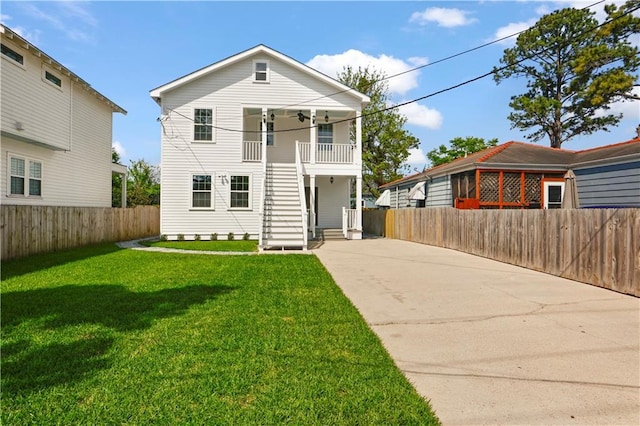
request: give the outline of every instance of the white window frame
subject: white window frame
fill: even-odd
[[[275,123],[272,121],[267,121],[266,125],[267,127],[267,146],[274,146],[276,145],[275,136]],[[262,143],[262,135],[263,123],[261,120],[259,124],[260,139]],[[269,143],[270,138],[271,139],[271,143]],[[271,127],[271,130],[269,130],[269,127]]]
[[[317,129],[317,144],[324,144],[319,150],[327,151],[331,151],[333,149],[334,137],[334,128],[333,123],[319,123]],[[321,128],[328,127],[331,131],[330,138],[331,142],[322,142],[321,139],[328,140],[329,136],[320,136]],[[329,144],[332,146],[327,146]]]
[[[270,60],[255,59],[257,60],[253,60],[252,71],[252,82],[261,84],[270,83]],[[257,71],[257,64],[266,64],[266,71]],[[265,80],[261,80],[257,79],[258,73],[265,73]]]
[[[42,69],[42,80],[46,83],[59,90],[62,90],[62,79],[61,75],[59,75],[47,66],[43,66]],[[60,80],[60,85],[59,85],[52,81],[47,78],[47,73],[49,74],[56,79]]]
[[[251,173],[236,172],[238,173],[228,173],[228,202],[229,210],[252,210],[252,189],[253,177]],[[248,207],[232,207],[231,203],[232,183],[232,178],[236,176],[248,177],[248,188],[247,192],[248,196]]]
[[[216,137],[215,127],[216,125],[216,111],[214,107],[194,107],[193,110],[192,136],[192,141],[195,143],[201,143],[208,144],[215,143]],[[196,123],[196,110],[211,110],[211,124],[206,123],[204,124],[200,124]],[[201,139],[196,139],[196,126],[211,126],[211,140]]]
[[[5,47],[21,57],[22,59],[22,63],[19,62],[3,53],[0,54],[0,56],[11,63],[23,69],[27,69],[25,67],[25,55],[19,52],[13,47],[3,42],[4,43],[0,43],[5,46]]]
[[[189,210],[215,210],[215,180],[216,178],[215,173],[199,172],[194,172],[190,174],[189,184],[190,198]],[[198,206],[194,206],[194,192],[203,193],[208,191],[204,190],[197,190],[193,188],[194,180],[195,176],[210,176],[211,183],[211,187],[209,191],[210,195],[210,206],[203,206],[205,207]]]
[[[544,210],[549,208],[549,188],[552,186],[559,186],[561,189],[561,195],[560,206],[557,208],[561,208],[562,202],[564,195],[565,183],[561,181],[543,181],[544,206]]]
[[[43,191],[43,185],[44,165],[42,160],[25,156],[8,153],[7,160],[7,188],[6,193],[8,197],[32,198],[41,199]],[[15,159],[24,161],[24,175],[21,176],[12,174],[12,169],[11,165],[12,159]],[[18,177],[23,179],[23,192],[21,193],[12,194],[11,189],[11,185],[12,177]],[[34,195],[30,194],[30,184],[32,180],[39,181],[40,183],[40,194]],[[40,164],[40,177],[35,177],[31,176],[31,165],[34,164]]]

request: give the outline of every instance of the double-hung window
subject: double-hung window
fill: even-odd
[[[332,149],[333,139],[333,124],[318,124],[318,138],[319,150],[325,150],[329,151]]]
[[[230,208],[250,208],[250,175],[232,175],[230,182]]]
[[[253,79],[254,82],[269,83],[269,61],[263,60],[257,60],[253,62],[253,74],[254,78]]]
[[[213,141],[213,109],[194,109],[194,141]]]
[[[212,208],[212,175],[192,175],[192,208]]]
[[[267,139],[267,146],[274,146],[275,139],[274,138],[274,122],[268,122],[266,123],[267,133],[266,137]],[[260,131],[261,133],[263,129],[263,124],[264,123],[260,122]],[[262,138],[262,133],[261,134],[261,140]]]
[[[9,194],[16,196],[33,196],[40,197],[42,194],[42,163],[31,159],[10,156],[10,183]]]

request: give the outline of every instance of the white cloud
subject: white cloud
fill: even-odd
[[[410,124],[435,130],[441,127],[443,119],[442,115],[439,111],[420,104],[415,102],[399,107],[399,112],[407,117],[407,124]]]
[[[114,141],[116,142],[113,142],[112,146],[118,154],[120,156],[120,160],[121,162],[124,161],[124,158],[127,153],[125,148],[124,147],[119,141]]]
[[[504,26],[497,29],[494,36],[493,41],[498,40],[523,31],[533,26],[537,22],[538,18],[532,18],[527,21],[522,22],[510,23]],[[500,41],[499,44],[510,45],[514,45],[518,36],[514,36]]]
[[[595,116],[600,117],[606,114],[623,114],[623,119],[627,119],[637,121],[640,117],[640,101],[634,100],[632,101],[619,101],[611,104],[610,109],[606,110],[600,110],[596,111]],[[632,93],[636,96],[640,96],[640,87],[633,87]]]
[[[94,39],[89,30],[79,28],[83,25],[93,27],[97,27],[97,20],[82,3],[66,2],[55,3],[57,11],[47,11],[31,3],[25,3],[23,7],[26,13],[34,18],[45,22],[54,28],[64,33],[70,39],[74,41],[89,42]]]
[[[390,56],[382,54],[376,57],[354,49],[351,49],[343,53],[334,55],[317,55],[307,62],[307,65],[334,78],[343,70],[346,65],[351,66],[355,71],[360,67],[369,67],[383,73],[387,76],[391,76],[403,72],[407,71],[419,65],[424,65],[428,62],[427,58],[419,57],[414,57],[410,58],[406,61]],[[415,88],[418,87],[418,71],[414,71],[387,80],[389,91],[392,94],[397,94],[402,95]]]
[[[410,17],[409,22],[416,22],[420,25],[426,25],[429,23],[434,22],[439,26],[449,28],[468,25],[478,21],[477,19],[468,17],[470,12],[454,8],[448,8],[430,7],[421,12],[414,12]]]
[[[406,161],[406,164],[411,165],[426,165],[427,161],[427,159],[425,153],[423,152],[421,148],[415,148],[409,150],[409,156]],[[422,170],[417,170],[420,171]]]

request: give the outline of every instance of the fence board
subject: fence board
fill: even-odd
[[[160,214],[158,206],[138,206],[134,208],[94,208],[51,206],[28,206],[0,205],[1,253],[2,261],[34,254],[59,250],[104,242],[112,242],[159,235]]]
[[[450,208],[426,208],[416,209],[372,210],[363,212],[363,225],[365,233],[418,242],[461,251],[513,264],[633,295],[640,297],[640,209],[510,210],[461,210]]]

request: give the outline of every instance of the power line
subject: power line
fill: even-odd
[[[411,100],[390,106],[382,109],[361,114],[355,117],[336,120],[330,123],[333,124],[351,121],[357,118],[362,118],[375,115],[417,102],[458,88],[482,79],[514,65],[522,63],[543,52],[553,49],[553,47],[548,47],[512,63],[508,64],[462,82]],[[574,40],[596,30],[640,9],[640,4],[636,7],[628,10],[619,16],[604,22],[565,42],[568,44]],[[289,129],[275,130],[269,133],[283,133],[317,128],[320,124],[313,124],[309,126],[293,128]],[[263,133],[260,131],[232,129],[223,127],[210,125],[214,129],[237,133]],[[191,121],[195,120],[175,110],[170,109],[170,112],[174,112],[178,115]],[[602,0],[588,7],[601,3],[605,0]],[[332,95],[327,95],[323,97],[328,97]]]

